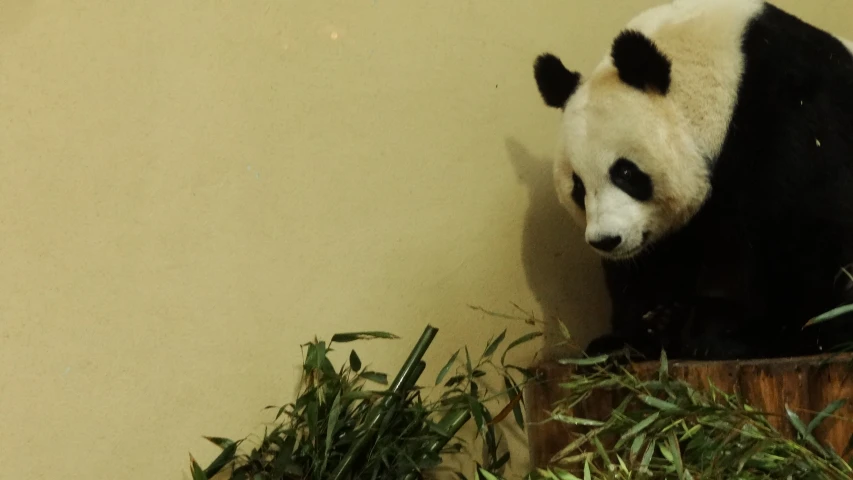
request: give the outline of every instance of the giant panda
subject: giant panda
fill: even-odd
[[[853,262],[853,44],[810,25],[775,6],[759,0],[678,0],[640,13],[615,37],[607,54],[588,76],[566,68],[557,55],[544,52],[534,60],[534,78],[545,105],[561,111],[558,147],[553,171],[557,197],[583,228],[586,242],[601,257],[612,304],[612,332],[590,342],[587,354],[610,353],[626,348],[646,358],[658,357],[663,348],[670,358],[717,360],[798,356],[827,352],[853,340],[853,319],[841,319],[803,328],[810,318],[853,300],[845,266]]]

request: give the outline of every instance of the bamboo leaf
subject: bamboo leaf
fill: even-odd
[[[359,377],[363,378],[370,381],[384,385],[388,384],[387,374],[377,372],[369,371],[364,371],[359,373]]]
[[[558,325],[560,330],[563,337],[566,341],[571,340],[572,336],[571,336],[570,332],[562,320],[557,320]]]
[[[496,418],[496,421],[501,421],[507,413],[506,409],[511,408],[516,422],[519,427],[523,432],[524,428],[524,420],[521,406],[521,402],[523,398],[523,393],[519,387],[513,382],[512,378],[508,376],[504,376],[504,382],[507,389],[506,393],[509,400],[509,402]]]
[[[654,451],[656,447],[656,442],[653,438],[647,447],[645,452],[641,461],[641,470],[645,472],[649,471],[650,464]]]
[[[831,403],[815,416],[815,417],[810,423],[807,428],[807,432],[811,433],[822,423],[824,419],[832,415],[839,409],[845,405],[848,399],[839,399]]]
[[[486,470],[482,468],[478,468],[478,476],[482,476],[485,480],[498,480],[498,478]]]
[[[474,397],[468,397],[469,408],[472,415],[474,417],[478,432],[482,432],[484,427],[484,417],[483,413],[482,406]]]
[[[640,399],[645,403],[650,406],[662,410],[677,410],[680,408],[678,406],[669,402],[647,395],[640,395]]]
[[[847,304],[835,308],[828,311],[809,320],[803,327],[804,328],[831,320],[841,316],[848,313],[853,312],[853,304]]]
[[[193,480],[209,480],[202,469],[193,457],[190,454],[190,461],[192,477]]]
[[[684,478],[684,473],[685,471],[684,466],[683,459],[681,455],[680,447],[676,436],[674,431],[670,430],[668,437],[669,442],[671,451],[673,456],[674,465],[678,474],[679,478]]]
[[[359,340],[384,339],[398,339],[399,337],[391,333],[379,331],[368,331],[364,332],[360,332],[340,333],[333,335],[331,342],[344,343]]]
[[[661,412],[658,412],[651,415],[635,425],[623,434],[622,434],[621,438],[617,441],[616,448],[618,448],[630,439],[635,435],[641,432],[647,428],[659,418]]]
[[[786,403],[785,407],[787,415],[791,423],[800,434],[805,438],[808,434],[807,429],[797,414],[790,409]]]
[[[581,479],[569,472],[555,467],[554,472],[556,480],[581,480]]]
[[[800,435],[808,442],[819,451],[823,453],[823,448],[811,434],[801,420],[798,415],[789,408],[786,403],[785,407],[787,415],[791,423]]]
[[[220,453],[208,467],[204,471],[205,475],[209,478],[214,476],[223,468],[235,459],[238,446],[238,443],[226,438],[216,437],[203,437],[218,446],[223,450]]]
[[[356,372],[360,370],[362,366],[361,361],[355,350],[352,350],[350,354],[349,360],[351,369]]]
[[[569,365],[586,366],[593,365],[605,362],[609,359],[609,355],[602,355],[594,357],[572,358],[567,358],[559,359],[558,362],[563,365]]]
[[[551,419],[557,420],[564,423],[575,425],[596,426],[601,426],[605,423],[597,420],[580,418],[556,413],[551,415]]]
[[[543,335],[541,332],[531,332],[517,339],[509,344],[505,350],[501,358],[501,364],[504,364],[507,353],[514,348],[519,346]]]
[[[440,371],[436,379],[435,385],[440,384],[450,370],[457,358],[460,352],[458,349],[451,357],[444,367]]]
[[[341,407],[340,403],[341,399],[341,395],[339,391],[333,402],[328,418],[326,427],[325,450],[323,457],[323,463],[320,472],[321,476],[325,471],[326,467],[332,448],[333,439],[336,432],[337,423],[341,412]]]
[[[233,440],[227,438],[219,437],[204,436],[205,439],[217,446],[221,449],[224,449],[231,445],[235,443]]]
[[[501,342],[505,339],[506,335],[506,328],[497,338],[496,338],[488,344],[483,354],[483,358],[487,358],[494,354]]]
[[[637,454],[639,454],[640,448],[641,448],[645,441],[646,436],[643,432],[635,437],[630,451],[632,460]]]

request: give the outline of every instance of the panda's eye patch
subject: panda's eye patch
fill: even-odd
[[[630,196],[639,201],[647,201],[651,199],[653,194],[653,185],[651,179],[647,174],[640,170],[635,163],[624,158],[619,158],[611,167],[609,171],[611,182]]]
[[[585,198],[586,192],[585,187],[581,179],[577,174],[573,173],[572,175],[573,185],[571,196],[573,200],[581,209],[585,209]]]

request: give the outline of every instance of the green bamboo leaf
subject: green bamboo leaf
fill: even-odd
[[[587,459],[584,464],[584,480],[592,480],[591,474],[590,470],[589,459]]]
[[[594,357],[570,358],[565,358],[558,360],[558,363],[565,365],[571,365],[586,366],[593,365],[605,362],[609,359],[609,355],[602,355]]]
[[[648,427],[658,419],[660,415],[660,411],[651,415],[635,425],[632,428],[625,432],[617,442],[615,448],[620,448],[623,444],[634,436],[641,432]]]
[[[658,448],[662,455],[674,466],[674,462],[675,460],[671,452],[668,447],[667,447],[662,443],[658,445]]]
[[[347,392],[342,395],[342,400],[351,400],[366,399],[375,397],[380,396],[391,396],[394,394],[392,392],[371,390],[354,390]]]
[[[323,371],[327,361],[326,354],[327,353],[325,342],[321,341],[320,342],[309,344],[306,357],[305,366],[307,371]]]
[[[736,473],[740,474],[748,461],[753,460],[756,455],[762,451],[767,447],[772,445],[772,441],[767,440],[756,442],[754,446],[747,450],[741,457],[737,464]]]
[[[214,476],[223,468],[235,459],[238,446],[238,443],[226,438],[216,437],[207,437],[206,435],[205,439],[218,446],[223,450],[204,471],[205,475],[209,478]]]
[[[482,406],[475,398],[468,396],[469,409],[475,420],[476,425],[478,433],[483,431],[484,423],[484,418],[483,413]]]
[[[848,399],[840,399],[830,403],[820,412],[815,417],[810,423],[807,428],[807,433],[812,433],[824,420],[826,418],[832,415],[839,409],[845,405]]]
[[[296,475],[301,476],[301,469],[292,463],[292,457],[296,443],[296,435],[287,435],[282,441],[279,447],[279,450],[272,464],[272,478],[282,478],[286,474]]]
[[[473,368],[471,360],[467,346],[464,347],[464,348],[466,356],[466,366],[467,372],[470,376],[473,372]]]
[[[668,437],[670,448],[673,454],[674,465],[678,474],[679,478],[684,478],[684,464],[679,445],[677,438],[674,431],[670,429]]]
[[[351,369],[356,372],[360,370],[362,365],[361,361],[355,350],[352,350],[349,359]]]
[[[205,439],[217,446],[221,449],[224,449],[231,445],[235,443],[233,440],[226,438],[220,437],[204,436]]]
[[[652,407],[657,408],[661,410],[677,410],[680,408],[678,406],[669,402],[644,394],[639,397],[641,401]]]
[[[574,425],[595,426],[601,426],[605,423],[597,420],[580,418],[557,413],[551,415],[552,419],[565,423]]]
[[[311,444],[315,444],[317,434],[317,430],[319,426],[318,419],[318,405],[315,401],[307,405],[305,411],[310,442]]]
[[[190,455],[190,466],[193,480],[209,480],[202,469],[193,457],[194,456]]]
[[[805,438],[808,434],[807,429],[797,414],[790,409],[786,403],[785,407],[787,415],[791,423],[800,434]]]
[[[555,476],[551,478],[558,480],[581,480],[581,479],[569,472],[555,467],[551,473]]]
[[[607,468],[611,468],[612,464],[606,450],[597,435],[591,438],[600,457],[604,460],[605,465]]]
[[[656,440],[652,439],[647,447],[645,452],[641,461],[641,470],[647,472],[649,471],[650,464],[656,445]]]
[[[337,424],[341,411],[341,407],[340,403],[341,399],[340,391],[334,399],[327,422],[326,428],[325,451],[323,455],[323,462],[320,471],[321,476],[325,471],[328,460],[332,450],[332,443],[336,430]]]
[[[435,385],[440,384],[449,371],[452,366],[455,362],[457,358],[460,351],[458,350],[451,356],[450,360],[446,364],[441,370],[438,375],[436,379]]]
[[[498,470],[504,466],[509,460],[511,456],[509,452],[505,452],[501,457],[497,459],[491,467],[492,470]]]
[[[482,477],[486,480],[498,480],[498,477],[495,476],[486,470],[482,468],[478,468],[478,478]]]
[[[387,374],[377,372],[369,371],[364,371],[359,374],[359,377],[363,378],[370,381],[384,385],[388,385]]]
[[[564,340],[571,340],[572,337],[570,332],[565,324],[561,320],[557,320],[558,325],[562,334],[564,338]]]
[[[800,435],[820,452],[823,453],[823,448],[811,434],[801,420],[798,415],[789,408],[786,403],[785,407],[787,415],[791,423]]]
[[[379,331],[367,331],[363,332],[358,332],[340,333],[333,335],[331,342],[345,343],[359,340],[382,339],[398,339],[399,337],[391,333]]]
[[[616,456],[617,460],[619,463],[619,467],[621,471],[627,474],[629,473],[628,467],[627,466],[621,456],[617,454]]]
[[[543,335],[541,332],[531,332],[517,339],[509,344],[505,350],[501,358],[501,364],[504,364],[507,353],[514,348],[519,346]]]
[[[853,311],[853,304],[847,304],[830,310],[809,320],[803,327],[804,328],[831,320],[850,312]]]
[[[506,329],[499,335],[499,336],[489,343],[484,351],[483,356],[485,358],[487,358],[494,354],[501,342],[505,339],[506,335]]]
[[[462,375],[456,375],[447,380],[446,384],[445,382],[445,387],[451,387],[456,385],[460,383],[464,380],[465,380],[466,376]]]
[[[506,394],[510,403],[514,402],[519,392],[519,388],[515,383],[512,378],[508,376],[504,376],[504,382],[507,389]],[[513,406],[513,414],[516,422],[521,430],[524,431],[524,424],[523,413],[521,407],[521,401],[517,401]]]
[[[634,458],[639,452],[641,448],[645,441],[646,435],[643,433],[637,435],[634,440],[630,451],[631,455],[631,458]]]

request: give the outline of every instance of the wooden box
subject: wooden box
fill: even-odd
[[[717,388],[729,393],[738,393],[746,403],[759,410],[780,415],[769,415],[767,420],[789,438],[794,438],[797,434],[785,416],[785,405],[796,411],[805,423],[810,422],[815,413],[824,409],[831,402],[844,398],[852,399],[834,414],[851,420],[827,417],[813,433],[818,441],[833,448],[839,453],[844,451],[853,433],[853,354],[836,354],[810,357],[767,360],[711,362],[669,362],[670,376],[684,380],[699,390],[707,390],[709,378]],[[543,380],[529,384],[526,393],[527,414],[531,424],[528,429],[532,466],[545,468],[552,456],[570,443],[571,426],[555,421],[545,422],[553,404],[566,394],[560,385],[573,373],[573,367],[547,361],[534,366]],[[571,412],[573,416],[599,420],[603,420],[621,399],[604,391],[597,399],[595,395]],[[658,361],[634,364],[633,371],[641,378],[656,375],[660,365]]]

